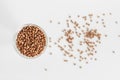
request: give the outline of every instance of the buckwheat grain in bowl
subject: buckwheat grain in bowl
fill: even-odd
[[[37,25],[33,24],[27,24],[25,25],[24,25],[22,29],[17,33],[16,40],[16,47],[18,52],[19,50],[19,53],[28,58],[31,58],[36,57],[41,54],[42,54],[46,47],[47,43],[47,38],[45,33],[44,30]]]

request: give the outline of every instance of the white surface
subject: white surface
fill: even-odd
[[[54,49],[55,54],[52,56],[48,55],[49,50],[47,49],[44,54],[42,54],[39,58],[33,59],[26,59],[18,55],[13,46],[14,36],[21,25],[28,23],[32,23],[36,24],[40,26],[46,31],[49,36],[53,36],[54,37],[58,35],[59,34],[55,34],[59,31],[59,26],[55,24],[49,24],[49,20],[51,19],[55,21],[61,21],[65,19],[68,15],[74,15],[72,16],[79,14],[85,15],[92,12],[92,13],[111,12],[114,14],[114,18],[108,19],[108,21],[113,21],[118,20],[119,23],[120,21],[120,1],[118,0],[0,0],[0,80],[120,80],[120,48],[119,50],[120,45],[119,40],[120,42],[120,37],[118,40],[117,34],[120,34],[120,24],[117,25],[113,23],[109,24],[108,23],[109,28],[106,32],[111,36],[107,39],[103,40],[103,42],[99,49],[99,51],[97,55],[98,57],[98,61],[91,63],[83,68],[84,69],[79,69],[76,67],[72,66],[72,64],[65,64],[63,63],[61,55],[56,53],[60,52],[55,48]],[[116,51],[116,55],[112,53],[112,49]],[[44,67],[45,68],[49,69],[46,71],[44,71]]]

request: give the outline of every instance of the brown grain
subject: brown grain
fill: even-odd
[[[33,57],[38,55],[41,54],[41,53],[44,49],[46,45],[46,37],[43,31],[36,25],[26,25],[28,26],[24,26],[19,32],[17,36],[16,43],[16,45],[21,54],[22,54],[28,57]]]
[[[64,62],[68,62],[69,61],[65,59]]]

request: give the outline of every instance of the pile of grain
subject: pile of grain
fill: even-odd
[[[16,45],[21,54],[22,54],[28,57],[34,57],[40,54],[41,54],[41,53],[44,49],[46,45],[46,37],[43,31],[36,25],[26,25],[28,26],[24,26],[19,32],[17,36],[16,43]]]

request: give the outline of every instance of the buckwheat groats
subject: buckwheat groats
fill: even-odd
[[[51,28],[58,27],[63,27],[57,32],[60,32],[60,35],[56,36],[50,35],[49,33],[48,38],[48,47],[46,48],[50,49],[48,51],[49,55],[53,56],[54,54],[55,53],[62,55],[63,58],[62,59],[64,63],[72,63],[72,65],[77,67],[81,69],[82,68],[86,65],[87,65],[94,61],[99,61],[99,58],[96,56],[98,55],[100,46],[103,44],[104,39],[108,38],[111,36],[106,32],[109,27],[108,24],[106,17],[108,17],[112,16],[112,13],[102,13],[98,14],[90,13],[86,15],[79,14],[76,16],[68,16],[62,21],[57,21],[49,20],[49,23],[48,28],[50,24],[52,24],[52,26]],[[44,32],[40,27],[36,25],[31,24],[23,27],[18,33],[16,41],[16,45],[20,53],[28,57],[34,57],[42,53],[43,50],[45,49],[47,40],[46,36]],[[114,21],[115,24],[119,24],[118,21]],[[116,51],[112,51],[112,53],[116,53]],[[54,26],[53,24],[58,25],[60,26]],[[47,71],[47,68],[44,68],[45,71]],[[60,51],[61,52],[57,52],[57,49]],[[116,36],[120,37],[120,34]],[[56,49],[54,49],[55,47]]]
[[[17,50],[18,49],[20,53],[28,57],[34,57],[40,54],[41,54],[41,52],[45,49],[46,45],[46,36],[43,30],[38,26],[33,24],[30,24],[25,26],[18,32],[17,36],[16,41]]]
[[[73,66],[78,66],[80,69],[84,67],[83,66],[92,62],[92,61],[96,61],[98,60],[97,56],[98,50],[98,48],[101,44],[103,40],[103,38],[107,38],[109,35],[105,32],[101,31],[101,29],[106,30],[108,26],[107,25],[106,17],[109,16],[109,17],[113,14],[111,13],[102,13],[98,14],[90,13],[86,15],[82,15],[78,14],[77,16],[68,16],[63,22],[59,21],[61,23],[58,25],[64,25],[64,29],[63,27],[61,31],[61,35],[57,36],[54,40],[51,36],[49,39],[49,43],[51,44],[54,43],[54,45],[52,45],[48,48],[52,48],[54,46],[58,48],[61,52],[60,54],[64,55],[63,56],[63,62],[68,62],[73,64]],[[116,21],[115,23],[117,24],[118,22]],[[57,22],[58,21],[53,21],[53,22]],[[54,54],[53,51],[52,53]]]

